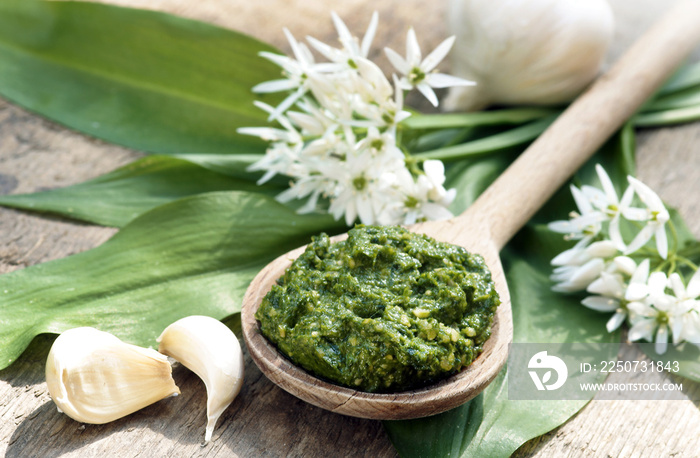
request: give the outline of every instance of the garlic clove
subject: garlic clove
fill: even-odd
[[[216,319],[205,316],[190,316],[181,319],[167,327],[158,339],[160,352],[173,358],[191,370],[201,378],[205,384],[207,392],[207,423],[205,433],[205,443],[211,440],[217,420],[238,394],[242,387],[244,371],[243,356],[239,342],[234,333],[225,325]]]
[[[604,0],[450,0],[448,9],[449,30],[457,36],[451,54],[453,75],[476,81],[476,86],[453,87],[442,105],[447,110],[477,110],[492,104],[524,104],[551,105],[570,101],[584,89],[598,73],[613,38],[614,18],[609,4]]]
[[[123,417],[171,395],[178,395],[180,391],[171,376],[171,367],[166,357],[153,350],[125,343],[112,334],[89,327],[78,327],[64,332],[54,341],[48,356],[46,366],[46,377],[49,393],[60,411],[77,421],[95,424],[103,424]]]

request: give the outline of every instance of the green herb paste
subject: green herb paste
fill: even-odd
[[[493,316],[500,301],[489,272],[481,256],[468,253],[464,248],[440,242],[398,227],[358,226],[350,231],[347,240],[332,244],[326,234],[315,237],[304,253],[295,261],[264,299],[256,314],[262,333],[296,364],[316,375],[342,385],[369,392],[389,392],[417,388],[454,374],[473,362],[489,337]]]

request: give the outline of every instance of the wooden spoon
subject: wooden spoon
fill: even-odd
[[[497,375],[507,359],[508,346],[512,339],[512,318],[509,292],[498,252],[551,196],[639,107],[662,83],[691,51],[700,39],[700,1],[691,0],[679,3],[637,42],[614,67],[571,105],[478,199],[466,212],[450,220],[418,224],[410,227],[412,231],[428,234],[436,239],[462,246],[483,256],[492,273],[502,302],[496,314],[490,339],[485,344],[483,353],[467,368],[443,381],[422,389],[389,394],[373,394],[342,387],[317,378],[291,363],[261,334],[254,315],[266,293],[305,247],[298,248],[274,260],[255,277],[245,294],[242,310],[242,324],[244,337],[253,360],[267,377],[286,391],[312,404],[337,413],[371,419],[408,419],[436,414],[460,405],[480,393]]]

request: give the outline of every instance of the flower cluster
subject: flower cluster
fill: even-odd
[[[555,268],[551,277],[556,283],[552,290],[563,292],[585,291],[591,295],[582,300],[583,305],[596,311],[613,313],[606,325],[610,333],[627,320],[630,327],[628,337],[632,342],[643,339],[655,343],[656,353],[666,352],[669,338],[675,346],[684,341],[700,344],[700,274],[693,263],[673,251],[670,257],[666,227],[672,225],[668,211],[661,200],[647,185],[632,177],[628,177],[629,186],[619,199],[609,175],[597,164],[596,170],[603,189],[590,186],[570,187],[579,212],[572,212],[569,220],[551,222],[548,227],[553,231],[565,234],[565,239],[578,240],[573,247],[561,253],[551,261]],[[686,285],[678,268],[680,262],[696,271]],[[630,243],[625,243],[625,238],[632,238]]]
[[[435,68],[450,50],[455,37],[447,39],[423,59],[414,31],[408,32],[405,58],[390,49],[385,49],[386,55],[399,74],[394,74],[391,83],[377,65],[368,59],[378,20],[376,12],[362,40],[356,39],[336,13],[332,16],[342,47],[337,49],[310,37],[307,44],[296,40],[288,30],[284,30],[294,57],[262,52],[262,56],[281,67],[284,79],[263,82],[252,89],[259,93],[289,91],[288,95],[276,108],[257,101],[258,107],[269,112],[269,121],[276,121],[279,126],[240,128],[239,133],[254,135],[271,142],[265,156],[248,169],[265,172],[258,183],[263,183],[280,174],[291,178],[290,187],[277,197],[282,203],[296,199],[307,199],[299,211],[305,213],[323,209],[350,225],[358,218],[364,224],[411,224],[418,221],[443,219],[452,216],[447,207],[455,197],[455,190],[445,190],[444,164],[436,160],[424,161],[422,171],[401,147],[399,123],[411,114],[403,109],[404,91],[416,88],[434,105],[439,104],[433,89],[474,83],[437,72]],[[312,49],[327,61],[317,62]]]

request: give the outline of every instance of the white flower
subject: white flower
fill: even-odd
[[[590,186],[583,186],[582,191],[588,198],[591,204],[604,214],[609,221],[608,232],[611,240],[620,251],[624,251],[626,247],[621,234],[620,225],[621,215],[628,209],[634,195],[634,189],[630,186],[623,194],[622,199],[618,199],[617,193],[612,182],[607,173],[600,164],[596,164],[596,171],[602,186],[603,192]]]
[[[268,52],[261,52],[260,56],[264,57],[282,68],[284,73],[285,79],[274,80],[261,83],[253,87],[253,92],[262,93],[278,92],[288,90],[294,90],[270,115],[269,120],[275,119],[290,107],[307,92],[308,88],[309,75],[313,72],[316,65],[313,56],[308,48],[302,43],[298,43],[286,27],[284,32],[290,44],[296,59]]]
[[[675,297],[665,292],[668,282],[666,275],[662,272],[655,272],[650,275],[648,280],[649,294],[643,301],[630,302],[627,307],[631,313],[632,326],[629,331],[628,338],[633,341],[644,339],[655,343],[655,351],[659,354],[665,353],[668,343],[671,330],[674,334],[674,341],[678,340],[681,328],[677,325],[683,316],[677,305],[677,301]]]
[[[312,37],[306,37],[310,44],[320,53],[331,61],[348,65],[351,68],[355,68],[355,59],[368,57],[371,44],[375,36],[378,24],[378,13],[375,11],[372,16],[370,23],[361,43],[354,37],[340,17],[335,12],[331,12],[332,19],[338,33],[340,42],[343,46],[342,50],[330,46]]]
[[[414,31],[412,27],[408,32],[406,46],[406,57],[404,58],[389,48],[385,48],[385,52],[389,60],[396,70],[402,74],[401,85],[404,89],[410,89],[416,87],[434,106],[438,106],[438,100],[433,88],[443,88],[455,86],[470,86],[475,84],[474,82],[441,73],[432,72],[449,52],[455,40],[454,36],[448,38],[435,48],[424,60]]]
[[[586,244],[599,234],[602,228],[602,222],[606,220],[607,216],[599,210],[595,209],[589,198],[578,188],[572,185],[570,189],[575,202],[579,211],[571,213],[571,220],[565,220],[555,221],[548,224],[548,228],[552,231],[565,234],[565,237],[570,240],[583,240],[582,244]]]
[[[438,161],[425,161],[424,166],[425,174],[420,174],[415,179],[406,167],[396,172],[396,188],[400,198],[395,200],[386,210],[382,224],[412,224],[426,220],[441,220],[451,218],[452,214],[447,208],[454,198],[455,190],[446,191],[442,185],[445,175],[437,176],[439,167],[435,167],[429,162],[440,162]],[[431,176],[427,175],[430,171]]]
[[[648,207],[645,209],[627,209],[624,214],[625,218],[635,221],[647,221],[646,225],[637,235],[627,248],[625,252],[629,254],[634,252],[643,246],[654,236],[656,240],[656,246],[659,254],[664,260],[667,256],[668,250],[668,244],[665,229],[665,223],[669,221],[670,216],[662,201],[657,194],[646,185],[633,177],[629,176],[628,180],[631,186],[642,201]]]
[[[592,243],[587,246],[581,242],[577,243],[573,248],[564,251],[551,260],[551,264],[557,266],[580,266],[594,258],[610,258],[619,252],[613,242],[605,240]]]
[[[687,286],[683,284],[681,277],[676,273],[671,274],[669,277],[669,284],[675,295],[679,301],[694,300],[700,297],[700,270],[697,270],[689,281]]]
[[[632,274],[625,295],[625,299],[629,301],[640,301],[646,298],[649,293],[649,287],[648,283],[650,263],[648,258],[642,261],[637,267]]]
[[[597,294],[597,296],[590,296],[582,300],[583,305],[594,310],[605,312],[615,312],[606,325],[608,332],[612,332],[622,324],[627,316],[626,300],[624,302],[624,295],[627,286],[621,274],[602,272],[599,278],[594,281],[587,287],[587,291],[591,293]]]
[[[335,184],[331,194],[329,211],[337,220],[344,214],[346,224],[351,225],[358,216],[362,224],[376,224],[391,196],[387,189],[395,182],[395,170],[403,168],[403,162],[386,163],[382,161],[386,158],[373,156],[368,150],[364,150],[358,154],[349,152],[344,161],[333,163],[326,161],[321,164],[319,169],[323,175],[332,179]]]
[[[455,198],[456,190],[445,190],[444,165],[439,161],[425,161],[423,172],[412,172],[407,166],[396,125],[411,114],[403,109],[405,83],[393,74],[391,83],[377,65],[368,58],[378,22],[378,14],[374,13],[362,41],[355,38],[337,14],[331,15],[342,46],[337,49],[308,36],[308,43],[330,62],[316,62],[308,46],[296,40],[288,30],[284,31],[292,51],[292,57],[265,52],[260,55],[281,67],[284,78],[259,84],[253,90],[260,93],[289,91],[289,95],[276,107],[257,102],[280,126],[240,128],[239,133],[258,136],[270,142],[266,155],[248,169],[265,171],[258,183],[263,183],[280,173],[290,177],[290,187],[277,196],[278,201],[289,202],[294,199],[307,199],[298,212],[326,211],[350,225],[358,219],[365,224],[396,224],[447,218],[452,216],[447,208]],[[432,71],[449,50],[452,40],[447,40],[422,62],[415,35],[411,30],[408,49],[417,70],[431,73],[423,77],[423,86],[429,83],[436,87],[450,78]]]

